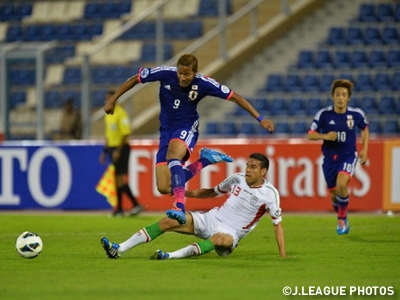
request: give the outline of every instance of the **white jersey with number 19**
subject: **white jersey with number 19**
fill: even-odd
[[[265,180],[262,185],[255,187],[248,186],[245,179],[245,174],[241,173],[237,173],[229,177],[213,189],[218,194],[224,194],[230,192],[230,196],[220,208],[215,213],[215,217],[226,225],[235,230],[238,236],[242,238],[252,231],[259,222],[265,213],[269,212],[273,222],[276,226],[281,220],[280,197],[277,189],[272,184]]]

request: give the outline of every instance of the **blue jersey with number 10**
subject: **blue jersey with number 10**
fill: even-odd
[[[224,99],[229,99],[233,93],[229,88],[219,83],[215,80],[197,72],[193,80],[188,87],[182,88],[179,84],[177,73],[177,67],[160,66],[153,68],[141,68],[138,74],[138,78],[141,83],[160,81],[159,97],[161,108],[159,119],[161,127],[174,128],[178,128],[183,125],[192,125],[195,121],[199,119],[199,115],[197,111],[197,106],[200,100],[207,96],[212,96]]]
[[[365,114],[361,109],[357,108],[348,107],[345,113],[339,114],[335,112],[333,106],[330,106],[321,110],[315,115],[310,131],[315,131],[324,134],[333,131],[337,133],[337,137],[335,141],[330,141],[324,140],[322,146],[322,152],[324,156],[332,156],[336,155],[340,156],[357,152],[356,151],[356,128],[365,129],[368,124]]]

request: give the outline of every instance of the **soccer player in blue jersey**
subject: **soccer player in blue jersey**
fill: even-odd
[[[186,223],[185,210],[185,183],[207,165],[223,161],[232,162],[231,156],[208,149],[202,149],[200,159],[191,165],[186,167],[182,166],[189,158],[196,144],[198,137],[199,115],[197,111],[197,105],[205,96],[213,96],[228,100],[237,104],[250,113],[254,118],[258,120],[261,126],[272,133],[274,129],[273,122],[264,118],[245,98],[236,93],[226,86],[221,84],[214,79],[198,73],[198,60],[193,54],[184,54],[178,60],[176,67],[168,66],[161,66],[153,68],[141,68],[138,73],[130,78],[118,88],[105,105],[103,110],[108,114],[112,114],[116,102],[119,97],[139,83],[160,82],[159,98],[161,107],[159,118],[160,122],[160,139],[159,148],[156,158],[156,175],[157,187],[160,193],[165,194],[173,193],[175,200],[176,209],[167,210],[167,217],[177,220],[181,224]]]
[[[339,79],[333,81],[331,88],[331,93],[333,105],[320,110],[315,116],[307,136],[309,140],[323,140],[322,148],[323,160],[322,166],[327,186],[330,191],[332,204],[337,214],[338,219],[337,224],[337,234],[341,235],[349,232],[350,228],[347,216],[349,197],[348,185],[354,172],[357,161],[364,165],[367,160],[369,136],[368,123],[365,113],[359,108],[348,107],[353,87],[353,83],[348,80]],[[357,142],[356,128],[361,129],[362,148],[357,158],[356,140]]]

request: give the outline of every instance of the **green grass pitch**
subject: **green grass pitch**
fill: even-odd
[[[148,259],[157,248],[167,251],[176,250],[198,240],[194,236],[167,233],[150,243],[143,244],[126,253],[118,260],[107,259],[100,244],[100,237],[104,235],[116,242],[122,242],[139,229],[158,220],[162,215],[143,215],[133,218],[121,218],[111,219],[102,214],[37,213],[23,214],[2,212],[0,216],[0,300],[17,299],[164,299],[289,299],[310,298],[303,296],[284,296],[281,290],[285,287],[318,286],[322,287],[347,286],[347,295],[351,286],[393,286],[395,296],[346,296],[345,299],[400,299],[400,216],[350,214],[351,233],[342,237],[335,234],[335,214],[319,215],[285,214],[283,221],[288,259],[279,258],[271,223],[268,217],[264,218],[255,230],[242,240],[238,248],[228,257],[220,258],[213,252],[199,257],[176,260],[156,261]],[[44,248],[40,256],[34,259],[25,259],[16,254],[15,243],[17,236],[25,230],[37,232],[43,240]],[[313,299],[338,299],[338,296],[312,296]]]

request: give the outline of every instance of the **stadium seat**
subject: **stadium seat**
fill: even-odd
[[[6,36],[6,42],[12,42],[21,40],[23,36],[22,27],[19,25],[10,25],[9,27],[8,25]]]
[[[14,5],[12,4],[4,4],[0,6],[0,20],[5,21],[10,21],[14,20],[15,16]]]
[[[329,51],[324,50],[320,50],[316,53],[315,62],[315,67],[321,69],[329,68],[332,67],[332,61],[331,56]]]
[[[320,91],[323,92],[329,92],[331,88],[331,85],[333,81],[335,78],[335,76],[330,74],[322,74],[320,78]]]
[[[34,24],[32,25],[26,26],[24,29],[24,33],[21,38],[22,38],[23,41],[37,41],[41,40],[41,27],[38,25]]]
[[[344,28],[340,27],[333,27],[329,29],[327,44],[334,46],[339,45],[344,45],[346,42],[345,36],[345,32]]]
[[[256,133],[255,128],[255,124],[257,123],[251,122],[244,122],[239,126],[239,130],[238,133],[241,134],[248,135],[252,135]]]
[[[56,90],[52,90],[50,91],[46,91],[45,94],[45,107],[48,108],[58,108],[62,107],[62,102],[58,91]]]
[[[376,19],[375,9],[375,5],[373,4],[371,4],[367,3],[369,4],[364,4],[360,5],[360,7],[358,17],[358,21],[363,22],[374,22]]]
[[[349,45],[360,45],[364,44],[364,41],[362,29],[359,27],[349,27],[347,31],[346,43]]]
[[[358,102],[358,107],[362,109],[367,115],[373,115],[377,113],[376,101],[375,97],[371,96],[365,96],[361,98],[360,99]]]
[[[314,117],[317,112],[322,108],[322,102],[320,98],[312,98],[307,101],[306,100],[306,105],[307,115],[310,116]]]
[[[307,133],[309,129],[309,124],[308,124],[304,121],[297,121],[293,123],[291,132],[292,134],[305,136]]]
[[[400,91],[400,72],[395,72],[397,73],[394,73],[391,80],[392,88],[393,91]]]
[[[369,73],[361,73],[356,77],[355,86],[355,90],[360,91],[372,91],[374,88],[373,83],[371,77]]]
[[[306,92],[315,92],[319,91],[319,83],[318,76],[314,74],[307,74],[303,76],[302,84],[303,86],[303,91]]]
[[[12,92],[10,95],[10,102],[9,104],[11,109],[15,108],[17,106],[22,104],[26,102],[26,92],[22,91],[17,91],[19,92]]]
[[[314,63],[313,52],[308,50],[304,50],[299,52],[297,67],[301,69],[307,69],[312,68],[314,67]]]
[[[389,75],[386,73],[377,73],[374,77],[374,87],[375,91],[386,91],[391,90],[391,84]]]
[[[393,45],[398,44],[400,43],[399,34],[399,33],[396,27],[387,27],[383,28],[381,37],[382,41],[383,44],[388,45]]]
[[[380,126],[380,122],[376,120],[370,120],[368,125],[368,129],[371,134],[380,134],[381,132]]]
[[[294,116],[302,116],[306,115],[306,109],[304,101],[302,98],[294,98],[288,101],[288,111],[289,115]]]
[[[100,18],[101,16],[101,3],[93,2],[88,2],[90,3],[86,3],[84,10],[84,18],[89,19]]]
[[[333,58],[333,64],[334,68],[340,69],[347,68],[351,67],[350,57],[348,52],[347,51],[343,51],[339,50],[335,52]]]
[[[47,25],[45,25],[41,26],[40,40],[43,41],[51,41],[57,39],[57,36],[55,26],[51,24]]]
[[[379,102],[378,100],[378,109],[380,114],[385,115],[394,114],[396,109],[394,97],[390,96],[384,96],[382,97],[381,98]]]
[[[261,113],[267,111],[269,107],[268,106],[268,100],[264,98],[258,98],[251,101],[252,105]],[[241,109],[243,110],[242,107]],[[248,114],[247,111],[246,113]]]
[[[274,98],[271,102],[270,110],[271,114],[271,115],[278,116],[287,115],[287,110],[286,103],[285,99],[281,98]]]
[[[395,5],[394,14],[394,19],[396,22],[400,22],[400,3],[398,3]]]
[[[238,133],[237,131],[236,124],[233,122],[223,122],[220,128],[221,131],[219,132],[223,135],[232,136],[237,134]]]
[[[208,17],[214,17],[218,16],[218,10],[219,12],[218,5],[218,1],[212,0],[200,0],[199,10],[198,11],[198,15],[203,17],[207,16]],[[228,15],[232,13],[232,6],[231,1],[227,0],[229,1],[226,1],[226,11]]]
[[[104,106],[105,97],[106,91],[104,90],[96,90],[92,92],[92,107],[95,108],[99,108],[103,106]]]
[[[368,62],[370,67],[373,68],[386,68],[387,65],[385,56],[383,51],[381,50],[374,50],[370,52],[368,56]]]
[[[387,53],[386,59],[387,63],[387,66],[391,68],[395,68],[400,67],[400,50],[389,50]]]
[[[379,3],[376,12],[376,20],[380,22],[390,22],[394,21],[394,13],[392,5],[388,3]]]
[[[364,31],[364,41],[365,45],[377,45],[381,43],[381,38],[380,33],[378,27],[366,27]]]
[[[282,76],[279,74],[270,74],[268,77],[266,87],[266,91],[271,92],[279,92],[284,90],[282,79]]]
[[[361,68],[368,67],[368,62],[366,52],[362,50],[356,50],[351,52],[351,67],[357,69],[357,68]]]
[[[298,92],[302,90],[302,84],[300,76],[296,74],[287,74],[285,80],[285,90],[288,92]]]
[[[275,122],[275,129],[274,133],[277,134],[290,134],[290,127],[288,122],[284,121],[278,121],[280,122]]]
[[[382,122],[381,130],[382,134],[387,135],[394,135],[399,133],[399,127],[398,120],[396,119],[388,119]]]
[[[205,133],[208,134],[212,135],[217,134],[219,134],[219,123],[215,122],[207,122],[206,124]]]
[[[81,69],[79,68],[75,68],[69,67],[71,68],[65,68],[64,72],[63,81],[64,84],[79,84],[81,81]]]

